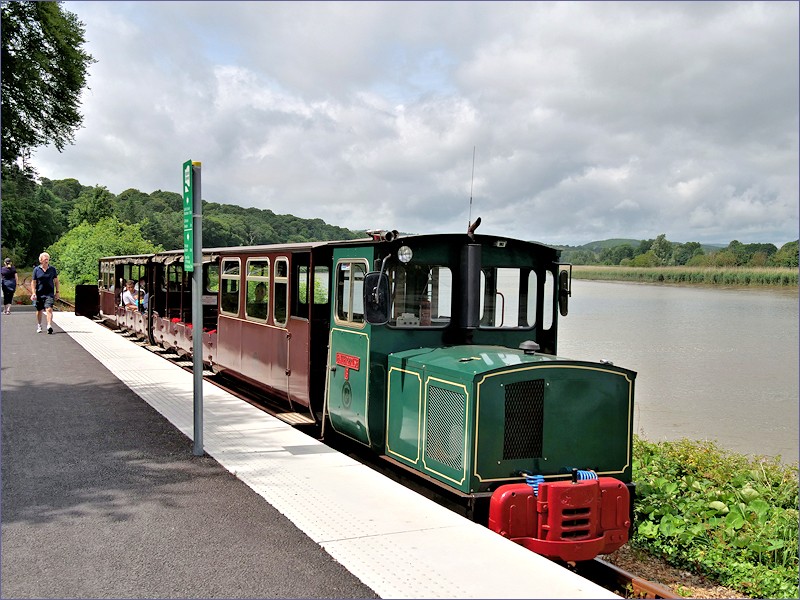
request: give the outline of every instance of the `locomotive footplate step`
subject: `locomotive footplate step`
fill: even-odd
[[[277,413],[273,416],[287,423],[294,425],[304,424],[313,425],[315,422],[309,415],[296,412],[286,412],[282,413]]]

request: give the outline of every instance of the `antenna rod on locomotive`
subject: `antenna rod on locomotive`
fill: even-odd
[[[475,160],[475,156],[476,146],[473,146],[473,154],[472,169],[471,184],[469,205],[468,228],[468,230],[471,226],[471,216],[472,204],[473,192],[474,176]]]

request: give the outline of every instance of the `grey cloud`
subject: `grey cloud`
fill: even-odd
[[[798,5],[794,3],[701,2],[583,3],[545,2],[224,2],[196,2],[188,12],[184,2],[67,3],[86,25],[90,51],[96,58],[84,104],[84,127],[61,155],[51,148],[38,150],[33,162],[47,178],[77,177],[83,184],[102,184],[117,194],[127,188],[179,190],[180,165],[188,158],[204,162],[203,195],[207,200],[266,208],[353,228],[388,227],[406,231],[462,231],[469,217],[469,195],[473,191],[472,217],[483,216],[482,231],[572,245],[606,237],[652,238],[664,232],[671,241],[765,241],[779,244],[798,237]],[[476,151],[475,180],[471,181],[473,147]]]

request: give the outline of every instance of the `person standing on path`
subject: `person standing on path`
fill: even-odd
[[[34,268],[32,276],[31,291],[31,299],[35,304],[37,312],[37,334],[42,332],[41,322],[42,318],[42,310],[46,311],[47,329],[48,334],[53,334],[52,323],[52,310],[56,297],[60,297],[60,284],[58,278],[56,269],[49,264],[50,256],[47,252],[42,252],[39,257],[40,264]]]
[[[6,258],[3,266],[0,270],[2,277],[2,288],[3,294],[4,314],[10,314],[10,312],[16,288],[19,283],[19,281],[16,269],[12,263],[11,258]]]

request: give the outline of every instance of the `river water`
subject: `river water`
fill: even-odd
[[[714,440],[722,447],[740,453],[779,456],[786,462],[798,461],[798,380],[798,290],[727,289],[602,282],[574,279],[569,315],[560,319],[558,356],[588,360],[606,359],[637,372],[633,431],[650,441],[675,440],[685,437],[694,440]]]

